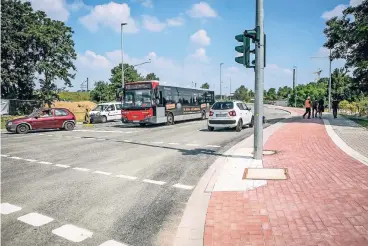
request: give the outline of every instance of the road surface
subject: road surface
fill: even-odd
[[[200,178],[217,157],[236,143],[253,134],[253,128],[247,128],[240,132],[229,130],[208,132],[206,121],[192,121],[169,126],[157,126],[149,127],[125,126],[118,122],[97,125],[93,127],[79,126],[73,132],[57,131],[48,131],[22,135],[2,133],[1,165],[2,173],[1,181],[2,189],[1,219],[2,241],[3,245],[101,245],[105,246],[120,245],[172,245],[173,240],[187,201]],[[272,123],[286,116],[286,112],[265,108],[265,116]]]

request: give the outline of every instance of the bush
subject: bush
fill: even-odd
[[[69,101],[73,102],[78,101],[89,101],[90,99],[90,93],[88,92],[60,92],[59,95],[60,100],[63,101]]]

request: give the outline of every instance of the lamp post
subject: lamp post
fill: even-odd
[[[150,63],[151,63],[151,59],[150,58],[147,62],[140,63],[138,64],[132,66],[135,67],[145,64]],[[129,68],[128,66],[125,70],[124,68],[124,72]]]
[[[294,107],[296,107],[297,103],[297,99],[296,84],[296,74],[297,68],[295,65],[293,68],[293,84],[294,100]]]
[[[225,63],[220,63],[220,98],[222,101],[222,65]]]
[[[332,65],[332,59],[333,61],[331,54],[332,52],[330,48],[329,51],[329,56],[320,57],[314,56],[316,57],[309,57],[312,58],[328,58],[329,60],[329,76],[328,93],[328,100],[329,112],[331,112],[331,91],[332,75],[331,71]]]
[[[124,70],[123,66],[124,62],[123,55],[123,29],[124,25],[127,25],[127,23],[121,23],[121,57],[122,69],[122,73],[121,77],[122,81],[121,84],[122,82],[122,88],[124,88]]]

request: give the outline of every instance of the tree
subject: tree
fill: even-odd
[[[334,17],[326,22],[327,27],[323,30],[327,38],[327,42],[323,46],[332,50],[332,59],[340,59],[338,58],[346,59],[346,67],[351,68],[353,71],[354,88],[362,91],[368,94],[368,17],[368,0],[364,0],[360,5],[353,7],[351,6],[344,10],[342,18]],[[353,20],[348,16],[354,16]]]
[[[149,73],[148,75],[147,73],[145,80],[159,80],[159,76],[158,78],[154,73]]]
[[[248,88],[247,88],[243,85],[242,85],[237,89],[235,90],[234,95],[234,99],[243,101],[248,102],[250,99],[250,94],[248,90]]]
[[[340,101],[345,100],[351,101],[355,99],[356,99],[356,94],[352,88],[352,79],[348,74],[348,70],[344,68],[340,68],[340,69],[336,68],[333,72],[331,78],[331,83],[332,91],[331,93],[332,99],[336,99]]]
[[[209,89],[210,87],[210,86],[207,82],[203,84],[202,84],[200,88],[205,89]]]
[[[291,87],[285,86],[284,87],[280,87],[277,92],[277,97],[280,99],[285,99],[289,97],[287,96],[291,96],[293,93],[293,89]]]
[[[276,90],[275,88],[270,88],[267,93],[268,99],[271,100],[275,100],[277,99],[277,95]]]
[[[124,64],[124,83],[134,82],[137,81],[144,80],[144,79],[137,71],[134,67],[134,66],[128,64]],[[122,84],[121,80],[122,78],[121,63],[113,68],[112,67],[110,81],[113,91],[117,92],[115,91],[120,88],[121,88]]]
[[[115,98],[115,92],[112,87],[111,84],[108,83],[103,81],[99,81],[94,84],[94,86],[95,86],[93,90],[91,90],[90,95],[92,100],[98,102],[102,102],[113,101]]]
[[[32,99],[33,97],[35,62],[36,59],[31,48],[33,38],[29,31],[36,25],[36,17],[29,2],[24,2],[12,0],[3,0],[1,6],[1,31],[2,29],[1,42],[1,94],[2,98]]]

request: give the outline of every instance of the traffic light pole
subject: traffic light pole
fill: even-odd
[[[264,7],[263,0],[256,0],[256,25],[259,29],[259,41],[256,45],[255,52],[255,104],[254,117],[255,121],[254,130],[254,159],[258,160],[262,160],[263,156],[263,119],[264,111],[263,107],[264,77],[264,40]]]

